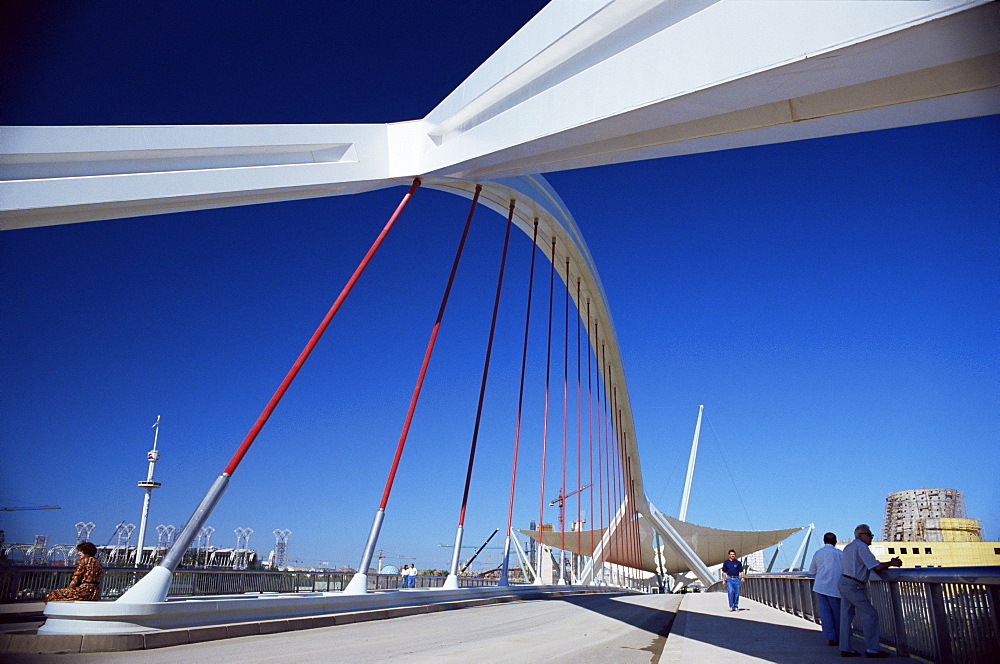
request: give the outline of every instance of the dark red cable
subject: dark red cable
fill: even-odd
[[[581,453],[582,449],[582,424],[581,345],[581,330],[580,293],[581,285],[579,277],[577,283],[576,309],[577,313],[576,319],[577,383],[577,486],[582,487]],[[577,493],[578,510],[577,515],[577,551],[582,550],[582,530],[583,526],[582,513],[582,490]]]
[[[310,339],[287,374],[224,470],[223,474],[229,476],[233,474],[252,444],[292,382],[358,279],[405,207],[421,183],[419,178],[414,180],[409,189],[375,241]]]
[[[397,446],[380,504],[380,509],[385,509],[391,490],[422,386],[432,353],[445,311],[450,292],[452,287],[480,193],[481,189],[477,188],[471,204],[467,219],[438,312],[428,343],[414,390],[411,399],[402,431]]]
[[[499,305],[500,301],[507,254],[515,206],[514,200],[510,202],[509,209],[500,265],[486,353],[485,358],[480,391],[473,433],[458,525],[463,525],[466,511],[472,476],[486,388]],[[477,186],[477,194],[482,187]]]
[[[565,527],[566,497],[568,493],[566,481],[567,457],[568,400],[568,328],[569,306],[569,270],[570,262],[567,256],[566,263],[564,322],[564,370],[563,393],[562,457],[562,507],[560,511],[561,531],[561,550],[565,551]]]

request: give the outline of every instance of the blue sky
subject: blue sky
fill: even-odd
[[[880,528],[886,493],[925,486],[959,488],[990,539],[1000,539],[1000,488],[996,479],[998,267],[998,116],[546,175],[577,218],[607,291],[626,367],[647,491],[661,510],[676,514],[698,405],[707,413],[689,520],[719,528],[768,529],[808,524],[846,536],[861,520]],[[152,422],[163,415],[151,524],[181,524],[221,470],[404,192],[394,189],[361,195],[0,233],[0,501],[5,505],[60,505],[60,511],[0,513],[8,541],[72,541],[76,521],[94,521],[94,541],[107,542],[120,521],[138,523]],[[410,3],[143,3],[81,2],[2,9],[3,125],[385,122],[421,118],[538,10],[541,2],[496,2],[470,14],[460,2]],[[468,204],[440,192],[420,191],[246,458],[212,519],[214,545],[233,546],[235,527],[252,527],[255,548],[270,551],[274,528],[289,528],[291,558],[356,566],[375,510]],[[419,567],[445,567],[456,522],[504,220],[483,210],[477,215],[389,507],[380,545],[388,554],[415,556]],[[474,546],[504,521],[529,241],[514,238],[466,533]],[[515,525],[536,518],[544,329],[533,329],[526,437]]]

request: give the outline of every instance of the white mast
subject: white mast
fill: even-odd
[[[704,405],[700,405],[689,461],[683,492],[679,515],[679,521],[686,521],[689,500],[696,460],[700,434]]]
[[[147,455],[149,462],[147,480],[138,482],[139,487],[145,489],[145,493],[141,518],[140,522],[135,563],[136,568],[141,565],[141,561],[144,543],[144,539],[147,523],[152,490],[161,486],[161,483],[153,481],[155,464],[159,457],[159,453],[156,448],[158,439],[158,434],[160,422],[160,415],[158,415],[156,422],[151,427],[155,429],[153,449]]]

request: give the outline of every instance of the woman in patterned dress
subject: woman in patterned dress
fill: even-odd
[[[103,572],[102,567],[96,557],[97,550],[94,544],[87,542],[81,542],[76,548],[80,558],[67,588],[54,590],[48,594],[46,601],[73,601],[77,600],[90,601],[96,601],[100,599],[100,583]]]

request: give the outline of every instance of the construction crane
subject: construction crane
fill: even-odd
[[[17,511],[38,510],[61,509],[61,507],[57,506],[33,506],[29,507],[0,507],[0,511]]]
[[[382,567],[382,562],[383,558],[388,559],[407,559],[414,560],[416,557],[406,556],[402,556],[389,554],[389,555],[384,554],[384,550],[380,549],[378,553],[378,557],[377,570],[380,574]]]
[[[499,528],[496,528],[483,543],[478,548],[465,564],[460,571],[460,573],[465,573],[478,556],[486,547],[499,530]],[[437,547],[450,548],[454,548],[455,544],[438,544]],[[464,549],[469,548],[475,548],[471,545],[467,545],[460,547]]]
[[[593,484],[588,484],[573,491],[568,494],[563,495],[561,490],[560,495],[555,498],[548,506],[559,506],[559,522],[561,531],[565,531],[565,500],[591,487]]]

